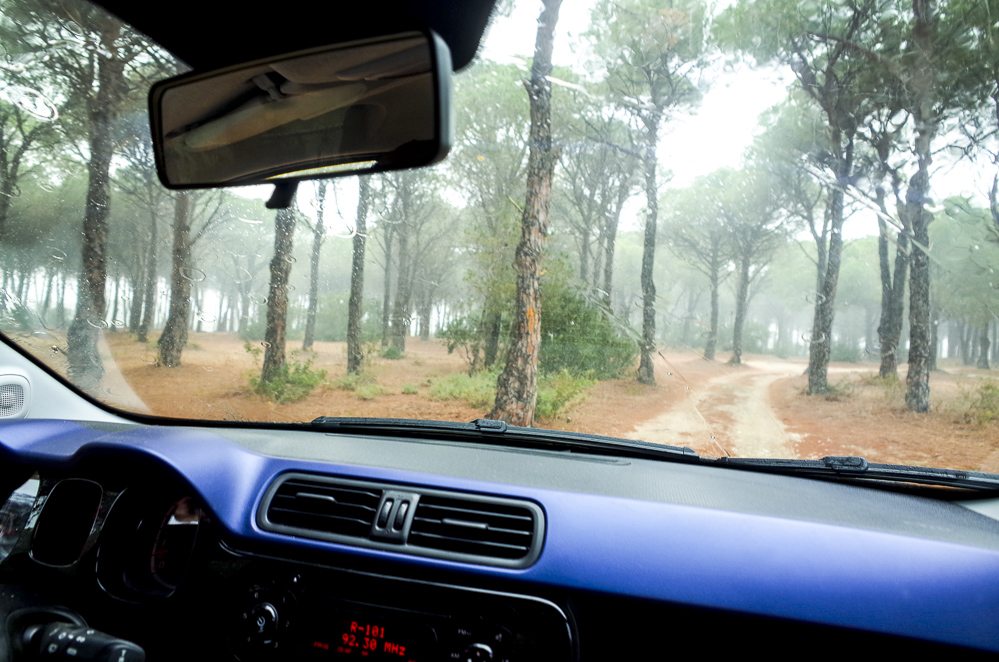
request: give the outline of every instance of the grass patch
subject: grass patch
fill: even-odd
[[[463,401],[475,409],[487,410],[492,408],[495,396],[497,373],[493,372],[480,372],[473,375],[469,375],[465,373],[455,373],[432,379],[430,383],[429,396],[432,400],[443,401],[450,401],[454,400]]]
[[[325,370],[313,368],[311,362],[289,361],[281,372],[273,379],[266,381],[261,380],[260,375],[254,375],[249,379],[254,392],[270,400],[280,404],[294,402],[305,398],[317,387],[325,381],[327,374]]]
[[[385,393],[383,388],[377,384],[374,378],[367,373],[355,374],[348,373],[332,382],[332,386],[337,389],[351,392],[360,399],[365,400],[371,400]]]
[[[402,387],[402,394],[407,395],[414,395],[418,394],[418,387],[411,384],[407,384]]]
[[[481,372],[471,376],[463,373],[451,374],[432,380],[429,391],[430,399],[442,401],[456,400],[461,401],[476,409],[487,411],[493,407],[495,397],[497,372]],[[552,419],[580,401],[595,383],[593,379],[574,375],[567,371],[562,371],[555,373],[542,375],[539,380],[536,416],[543,419]]]

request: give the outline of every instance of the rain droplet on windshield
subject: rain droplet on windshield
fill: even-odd
[[[207,277],[206,273],[199,269],[191,267],[182,267],[179,272],[182,278],[194,282],[199,282],[204,281]]]

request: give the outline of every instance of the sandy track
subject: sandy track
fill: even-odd
[[[697,386],[685,388],[686,395],[683,399],[669,404],[664,412],[635,426],[629,437],[649,441],[691,446],[700,452],[712,455],[729,455],[745,457],[794,457],[793,447],[799,436],[788,432],[782,422],[775,414],[768,395],[771,384],[781,378],[800,374],[803,366],[799,363],[776,361],[751,361],[740,367],[729,367],[725,374],[712,378]]]

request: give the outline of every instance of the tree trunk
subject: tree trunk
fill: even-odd
[[[590,277],[591,257],[590,234],[588,227],[580,236],[580,252],[579,275],[580,281],[584,286],[588,286]]]
[[[389,339],[391,280],[391,268],[392,242],[395,234],[391,226],[388,226],[386,230],[383,282],[382,321],[382,328],[381,345],[383,348],[388,346]]]
[[[325,235],[324,212],[324,206],[328,182],[327,180],[320,180],[317,185],[317,216],[313,230],[313,240],[310,258],[310,270],[309,293],[302,350],[311,350],[313,346],[315,337],[315,329],[318,306],[319,266],[322,247]]]
[[[132,282],[132,288],[129,297],[130,301],[127,324],[129,332],[136,333],[141,322],[142,312],[143,294],[145,290],[145,269],[143,264],[139,271],[138,278]]]
[[[989,324],[986,322],[981,325],[978,342],[979,342],[979,352],[976,367],[980,369],[990,369],[990,348],[991,342],[989,336]]]
[[[972,364],[973,360],[973,343],[972,345],[973,332],[972,325],[967,322],[962,320],[959,324],[959,333],[961,338],[961,342],[960,346],[961,350],[960,355],[962,364],[966,366]]]
[[[705,344],[704,353],[705,360],[715,360],[718,333],[719,317],[719,300],[720,276],[717,268],[712,270],[710,277],[710,317],[709,328]]]
[[[58,324],[60,329],[66,328],[66,314],[65,297],[67,281],[67,275],[65,272],[60,275],[60,283],[57,301],[58,308],[57,315]]]
[[[267,304],[265,338],[265,349],[261,377],[261,382],[269,382],[284,375],[286,371],[286,334],[288,291],[288,282],[290,277],[294,230],[296,221],[294,209],[290,207],[277,210],[275,218],[275,233],[274,254],[270,263],[270,281]]]
[[[657,108],[650,116],[645,118],[646,140],[644,159],[644,173],[647,213],[644,231],[642,261],[640,278],[643,298],[642,317],[642,337],[640,345],[640,362],[636,379],[643,384],[655,384],[653,356],[656,344],[655,339],[656,325],[655,316],[656,290],[653,278],[657,232],[658,204],[657,175],[657,158],[658,130],[663,112]]]
[[[499,353],[499,345],[502,332],[502,317],[499,307],[499,303],[493,300],[493,296],[489,294],[482,319],[480,336],[484,339],[483,354],[483,367],[489,369],[496,363]]]
[[[109,330],[112,332],[116,332],[119,320],[118,318],[121,295],[121,276],[119,275],[114,278],[114,293],[111,312],[111,318],[109,321]]]
[[[118,114],[119,91],[124,85],[124,61],[100,56],[98,60],[97,87],[95,96],[88,108],[89,147],[88,180],[84,215],[81,271],[79,276],[75,316],[67,334],[68,373],[74,384],[84,390],[95,390],[105,371],[97,349],[99,330],[107,326],[105,290],[106,283],[108,219],[110,215],[110,166],[113,154],[114,139],[112,125]],[[109,43],[115,38],[120,28],[108,28]]]
[[[164,367],[177,367],[181,365],[181,358],[188,336],[188,326],[191,307],[191,297],[192,281],[187,275],[191,260],[190,220],[190,195],[183,191],[176,196],[173,229],[174,238],[172,259],[170,296],[167,319],[162,333],[158,341],[158,356],[157,365]]]
[[[392,308],[389,341],[389,347],[400,356],[405,352],[405,342],[408,335],[411,319],[411,306],[412,276],[410,267],[412,259],[409,247],[411,228],[411,182],[407,181],[400,187],[402,217],[404,221],[396,226],[397,249],[398,254],[395,295]]]
[[[740,259],[736,299],[736,310],[733,331],[733,353],[728,363],[734,365],[741,365],[742,361],[743,341],[743,330],[748,306],[749,274],[752,256],[744,255]]]
[[[366,223],[371,191],[371,180],[362,175],[359,179],[358,205],[356,216],[356,231],[352,239],[352,264],[347,329],[347,349],[348,373],[357,374],[361,372],[363,357],[361,338],[361,323],[363,303],[364,269],[367,229]]]
[[[843,244],[842,229],[844,220],[843,191],[839,183],[848,181],[851,174],[853,162],[853,136],[844,137],[839,129],[833,129],[831,142],[839,152],[838,156],[836,185],[829,188],[829,224],[830,228],[824,273],[820,273],[821,283],[816,298],[811,336],[809,344],[808,385],[807,393],[820,394],[828,391],[828,366],[830,358],[832,339],[832,330],[835,313],[835,303]]]
[[[57,275],[54,269],[48,268],[46,271],[46,275],[44,297],[40,313],[41,321],[47,325],[47,315],[51,305],[52,293],[54,281]]]
[[[616,238],[621,213],[631,188],[622,185],[616,204],[605,221],[605,231],[603,269],[603,303],[609,314],[612,310],[612,297],[614,262],[616,246]]]
[[[150,241],[145,265],[146,270],[143,282],[142,295],[142,312],[141,319],[137,327],[137,340],[143,343],[147,342],[149,329],[154,325],[156,306],[157,276],[158,232],[158,217],[154,214],[151,219],[150,232]]]
[[[879,238],[879,259],[882,280],[881,319],[878,329],[881,359],[879,374],[882,378],[897,376],[897,359],[904,313],[904,296],[909,257],[909,244],[907,222],[896,238],[896,252],[893,276],[889,270],[888,257],[887,225],[880,219],[881,231]]]
[[[928,412],[930,405],[929,362],[931,333],[930,328],[930,291],[929,238],[928,227],[933,215],[925,208],[929,190],[929,170],[932,160],[932,142],[939,120],[933,112],[935,70],[930,56],[934,49],[936,19],[933,0],[913,0],[914,25],[912,32],[915,56],[915,66],[910,84],[915,102],[911,110],[915,132],[914,152],[918,163],[917,171],[910,180],[906,197],[906,215],[911,225],[914,249],[911,260],[909,321],[910,341],[908,360],[906,403],[908,409],[915,412]]]
[[[514,425],[529,426],[533,424],[537,399],[537,379],[541,318],[540,278],[552,187],[553,172],[557,156],[552,144],[551,127],[551,57],[561,0],[544,0],[539,21],[530,80],[527,84],[531,119],[526,199],[521,224],[521,237],[516,251],[515,264],[517,283],[515,318],[505,368],[498,378],[495,404],[489,417],[506,421]]]

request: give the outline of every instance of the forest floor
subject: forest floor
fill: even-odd
[[[693,352],[664,352],[656,359],[656,385],[646,386],[627,378],[597,382],[584,397],[557,417],[536,422],[540,426],[688,446],[705,456],[801,457],[814,458],[830,455],[863,455],[869,460],[999,471],[999,419],[985,424],[970,420],[983,383],[999,383],[999,370],[987,371],[946,364],[931,376],[933,410],[928,414],[913,414],[904,409],[904,381],[891,383],[876,379],[876,363],[834,363],[830,368],[831,394],[819,397],[805,395],[805,360],[748,354],[742,366],[728,366],[725,353],[716,361],[705,361]],[[448,354],[442,342],[408,339],[406,357],[394,361],[372,355],[361,383],[345,381],[345,343],[317,342],[311,354],[291,353],[293,358],[311,360],[314,367],[328,372],[325,382],[302,401],[276,405],[252,392],[249,379],[259,371],[259,359],[236,336],[210,333],[192,334],[180,368],[164,369],[155,366],[156,343],[141,344],[125,333],[107,334],[106,353],[108,397],[124,406],[163,416],[244,421],[306,421],[321,415],[397,417],[468,421],[487,413],[457,399],[435,399],[430,390],[435,381],[466,370],[459,354]],[[64,371],[64,359],[55,352],[45,351],[46,358],[57,371]]]

